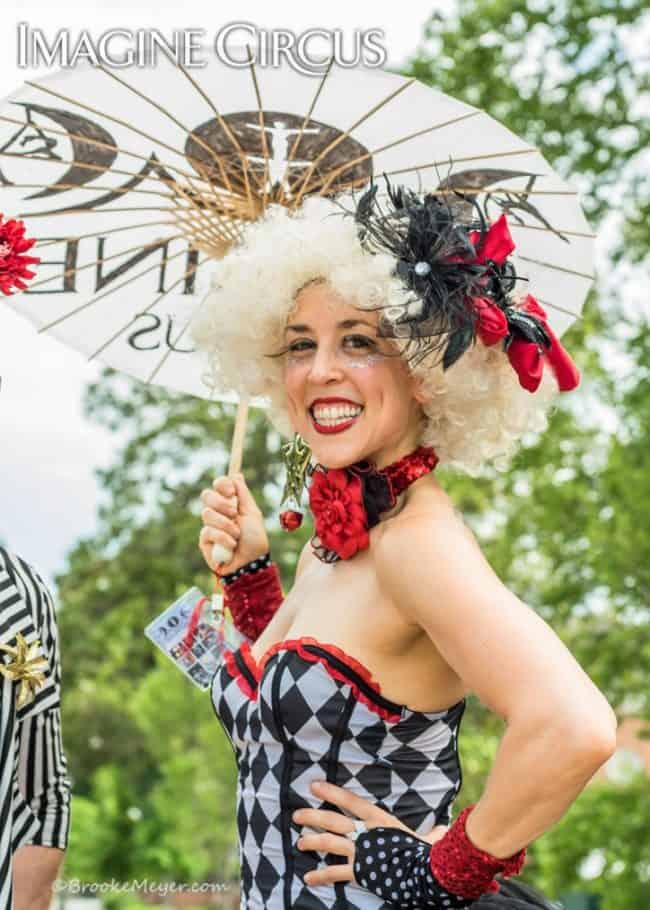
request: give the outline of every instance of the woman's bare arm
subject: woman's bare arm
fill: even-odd
[[[498,857],[507,857],[529,844],[560,819],[599,767],[612,755],[616,745],[616,717],[611,707],[549,625],[505,587],[488,564],[469,529],[451,509],[439,518],[421,515],[388,525],[374,547],[379,581],[405,616],[426,631],[442,656],[481,701],[508,722],[483,795],[468,820],[466,831],[475,845]]]

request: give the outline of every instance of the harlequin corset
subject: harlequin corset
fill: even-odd
[[[437,824],[448,824],[453,801],[462,783],[456,740],[466,701],[439,712],[418,712],[384,698],[366,667],[337,647],[306,637],[275,643],[257,663],[247,641],[236,651],[228,651],[213,680],[211,694],[214,708],[234,748],[238,767],[237,808],[243,910],[298,908],[389,908],[381,899],[352,882],[317,886],[304,884],[304,873],[344,858],[299,850],[295,843],[305,828],[291,820],[294,810],[305,807],[342,810],[316,799],[309,786],[313,780],[325,779],[377,804],[417,833],[427,833]]]

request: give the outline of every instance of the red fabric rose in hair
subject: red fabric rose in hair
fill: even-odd
[[[367,548],[369,543],[367,515],[364,507],[361,480],[355,475],[350,477],[344,469],[330,469],[326,471],[316,471],[313,476],[309,491],[310,506],[314,517],[315,531],[322,544],[327,548],[335,551],[343,559],[351,558],[359,550]]]

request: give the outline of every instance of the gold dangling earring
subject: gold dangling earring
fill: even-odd
[[[280,524],[285,531],[293,531],[300,527],[303,517],[301,510],[301,500],[302,492],[305,486],[305,480],[311,457],[311,450],[299,434],[295,433],[292,441],[284,445],[281,450],[286,469],[286,479],[282,497],[281,505],[291,498],[296,504],[297,510],[289,509],[280,513]]]

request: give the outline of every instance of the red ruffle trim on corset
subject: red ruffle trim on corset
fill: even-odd
[[[224,663],[230,676],[235,680],[243,693],[251,700],[255,700],[257,692],[257,685],[253,689],[248,680],[243,674],[236,661],[235,652],[228,650],[224,651]],[[250,646],[248,642],[244,642],[239,648],[239,652],[246,665],[250,670],[257,682],[259,683],[258,668],[256,663],[250,652]]]
[[[228,607],[232,615],[235,627],[245,636],[253,641],[257,640],[272,618],[284,599],[277,565],[273,562],[268,566],[253,573],[245,573],[224,586],[224,607]]]
[[[357,684],[334,666],[322,655],[313,653],[305,649],[305,645],[311,645],[325,651],[345,664],[381,697],[381,691],[380,686],[373,678],[367,667],[335,645],[321,642],[311,637],[305,636],[299,638],[280,641],[269,647],[260,659],[258,664],[259,680],[269,659],[280,650],[287,649],[296,650],[303,659],[313,662],[320,662],[325,666],[327,671],[333,678],[350,686],[357,700],[362,703],[385,720],[391,722],[395,722],[401,719],[401,711],[397,712],[392,711],[374,701],[371,697],[361,690]]]
[[[440,884],[450,892],[464,898],[475,899],[487,892],[498,892],[500,884],[493,878],[497,873],[505,877],[518,874],[523,866],[526,858],[526,847],[508,858],[497,858],[475,846],[469,839],[465,829],[465,820],[473,809],[473,805],[463,809],[456,821],[442,838],[433,845],[430,855],[430,864],[433,875]]]

